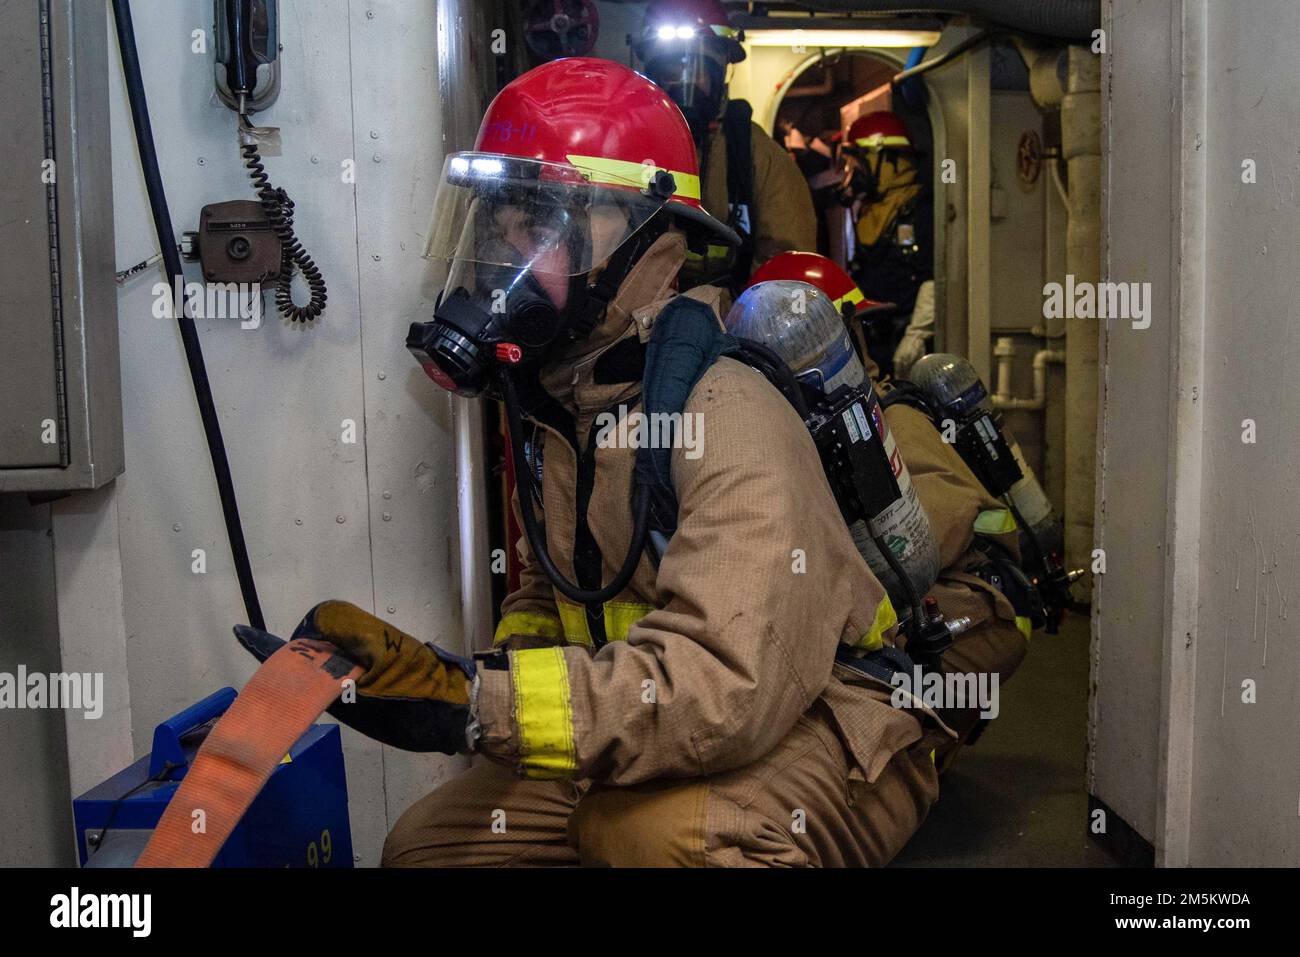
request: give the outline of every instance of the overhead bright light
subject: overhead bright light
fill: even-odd
[[[669,25],[658,27],[657,34],[658,39],[663,40],[670,40],[675,38],[677,29]]]
[[[682,26],[677,28],[676,33],[676,37],[683,40],[690,39],[695,36],[695,28],[688,26]]]
[[[751,46],[781,47],[858,48],[893,48],[930,47],[939,42],[940,34],[938,30],[896,30],[874,29],[849,30],[811,29],[746,29],[745,38]]]

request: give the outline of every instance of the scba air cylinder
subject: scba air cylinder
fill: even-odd
[[[763,343],[785,361],[798,376],[816,369],[822,390],[827,393],[844,384],[863,390],[875,433],[880,438],[900,491],[900,497],[868,522],[860,519],[848,527],[858,550],[899,608],[906,608],[910,598],[879,550],[874,539],[880,538],[902,565],[917,596],[924,596],[935,583],[939,569],[938,549],[929,521],[877,399],[872,384],[854,350],[844,321],[832,301],[817,287],[790,279],[758,283],[739,296],[727,317],[726,326],[733,335]]]
[[[924,357],[911,368],[908,378],[924,391],[940,414],[951,418],[959,428],[968,425],[996,429],[1005,441],[1022,476],[1004,491],[1022,521],[1031,530],[1038,545],[1045,554],[1060,554],[1062,546],[1061,523],[1037,478],[1027,463],[1013,433],[1001,427],[1000,419],[977,372],[967,359],[951,354],[935,353]],[[1022,554],[1029,555],[1022,538]],[[998,498],[1002,493],[995,489],[990,489]],[[979,425],[983,421],[989,422],[987,426]]]

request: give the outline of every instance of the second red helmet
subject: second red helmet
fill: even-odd
[[[866,298],[850,276],[832,260],[817,253],[803,252],[785,252],[771,258],[753,274],[748,285],[752,286],[762,282],[777,280],[793,280],[808,283],[823,291],[832,301],[837,308],[843,309],[845,304],[852,304],[859,313],[880,304]]]
[[[846,143],[859,148],[895,148],[910,149],[912,145],[906,127],[894,113],[887,111],[876,111],[860,117],[850,125],[846,138]]]

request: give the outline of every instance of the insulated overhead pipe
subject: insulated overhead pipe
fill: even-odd
[[[800,0],[802,6],[818,12],[863,13],[890,12],[940,13],[971,16],[1015,30],[1074,41],[1091,40],[1092,32],[1100,26],[1100,0]]]

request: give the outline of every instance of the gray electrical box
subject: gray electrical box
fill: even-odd
[[[105,4],[80,0],[26,0],[0,4],[0,179],[0,492],[56,492],[99,487],[124,470],[114,253],[108,88],[108,24]]]

